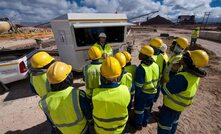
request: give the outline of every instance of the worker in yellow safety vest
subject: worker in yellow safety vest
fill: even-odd
[[[99,62],[99,60],[102,56],[102,53],[99,48],[98,48],[94,46],[93,46],[89,49],[88,54],[89,58],[92,60],[88,65],[84,66],[83,71],[83,77],[84,75],[83,80],[85,81],[86,91],[87,97],[91,100],[92,91],[94,88],[98,88],[99,87],[101,83],[100,82],[100,72],[101,62]]]
[[[120,77],[119,78],[119,84],[127,86],[129,91],[130,91],[131,96],[131,100],[129,105],[128,106],[128,111],[130,111],[131,107],[132,100],[135,93],[135,89],[133,80],[132,75],[132,74],[126,71],[124,67],[125,67],[126,63],[126,59],[125,55],[121,52],[119,52],[114,55],[114,56],[119,62],[122,68],[122,72]]]
[[[30,72],[30,76],[31,90],[42,98],[44,96],[50,91],[50,89],[49,85],[47,81],[46,72],[49,66],[54,62],[54,58],[47,53],[45,52],[38,52],[31,57],[30,61],[31,65]]]
[[[101,85],[100,87],[93,90],[92,97],[93,111],[92,111],[94,122],[94,126],[96,133],[101,134],[122,133],[126,125],[126,123],[128,119],[128,112],[127,107],[130,101],[130,94],[128,90],[127,86],[118,84],[118,79],[120,76],[122,72],[121,66],[117,59],[113,57],[107,57],[103,62],[101,68]]]
[[[145,45],[145,46],[141,48],[139,55],[139,60],[141,60],[141,62],[139,66],[138,66],[136,70],[135,87],[135,95],[134,114],[134,119],[135,127],[137,130],[141,130],[143,125],[143,127],[146,127],[148,125],[151,112],[154,100],[156,95],[160,77],[159,66],[155,63],[153,58],[152,57],[154,53],[154,51],[152,47],[148,45]]]
[[[128,72],[126,72],[124,68],[126,64],[126,59],[125,55],[121,52],[119,52],[114,55],[114,56],[119,62],[122,68],[122,72],[120,77],[119,78],[119,83],[123,85],[126,85],[127,86],[129,91],[130,91],[131,95],[134,95],[135,91],[133,84],[132,74]]]
[[[188,51],[184,54],[183,54],[182,58],[179,62],[183,67],[182,71],[181,71],[171,78],[168,83],[164,83],[162,91],[163,95],[163,105],[161,109],[160,110],[158,128],[158,134],[175,134],[177,127],[180,115],[185,109],[192,104],[194,96],[196,95],[197,89],[199,85],[200,79],[201,78],[206,76],[206,72],[204,70],[200,69],[208,64],[209,58],[208,54],[205,51],[201,50],[195,50],[193,51]]]
[[[179,71],[182,69],[182,65],[180,68],[179,64],[179,60],[180,61],[182,57],[182,53],[189,45],[189,44],[188,40],[184,37],[180,37],[176,39],[176,43],[173,49],[172,50],[172,54],[168,61],[168,62],[164,71],[163,77],[163,81],[164,83],[169,81],[169,78],[173,76]]]
[[[73,81],[72,66],[66,64],[62,62],[54,62],[48,69],[47,73],[47,77],[51,87],[51,92],[50,92],[40,100],[39,104],[41,108],[56,128],[57,127],[63,134],[67,134],[78,133],[76,134],[84,133],[88,133],[88,121],[91,122],[92,120],[92,112],[90,104],[88,100],[84,91],[82,90],[77,89],[73,87]]]
[[[197,39],[199,36],[200,31],[200,27],[195,27],[197,28],[193,29],[191,36],[191,43],[189,44],[193,45],[196,44]]]
[[[161,39],[157,37],[155,38],[153,38],[150,42],[150,46],[154,49],[154,53],[153,58],[155,62],[159,67],[160,71],[160,83],[158,87],[157,94],[155,97],[154,102],[156,102],[159,96],[161,87],[162,87],[162,83],[161,79],[163,75],[163,70],[164,70],[166,66],[167,60],[163,54],[162,52],[161,54],[161,47],[162,47],[164,43],[163,43],[162,39]]]
[[[106,42],[106,39],[107,37],[105,33],[100,33],[99,36],[99,41],[94,44],[93,46],[95,46],[99,48],[101,50],[103,59],[104,59],[109,56],[112,56],[113,54],[112,48],[111,48],[110,44]]]
[[[51,64],[55,62],[54,58],[47,53],[48,52],[43,52],[39,52],[33,55],[30,60],[31,66],[29,70],[30,70],[30,87],[32,91],[32,92],[36,94],[42,98],[46,95],[47,95],[47,93],[51,91],[50,86],[48,82],[46,74],[47,70]],[[51,121],[49,120],[47,116],[47,120],[50,125],[51,129],[51,134],[56,133],[56,129],[53,125]]]
[[[132,58],[130,53],[126,51],[121,52],[124,54],[126,58],[126,63],[127,61],[125,68],[124,66],[125,71],[131,73],[134,81],[135,77],[136,71],[137,66],[136,65],[132,65],[131,62]]]

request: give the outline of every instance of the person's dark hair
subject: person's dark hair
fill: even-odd
[[[172,51],[173,52],[176,44],[178,43],[175,41],[173,41],[171,46],[170,47],[170,51]]]
[[[67,77],[65,80],[60,83],[56,84],[51,84],[51,90],[54,91],[60,91],[65,89],[69,87],[69,86],[73,86],[73,82],[74,78],[73,76],[73,72],[71,72]]]
[[[182,58],[185,63],[188,67],[189,68],[194,68],[195,66],[194,67],[193,62],[188,52],[187,52],[183,54],[183,58]]]
[[[52,63],[53,64],[55,61],[56,60],[52,60],[51,62],[43,67],[41,68],[44,69],[48,69]]]
[[[100,75],[101,84],[103,84],[108,85],[113,83],[114,82],[118,82],[116,81],[111,81],[105,78],[104,76]],[[118,80],[118,79],[119,78],[115,79]]]

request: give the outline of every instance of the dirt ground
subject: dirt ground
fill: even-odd
[[[210,55],[210,62],[209,66],[205,68],[208,74],[205,78],[201,79],[200,85],[196,95],[193,103],[187,110],[182,113],[177,131],[177,134],[221,134],[221,81],[220,83],[221,75],[221,64],[220,66],[221,58],[221,44],[214,42],[200,39],[196,42],[203,47],[207,49]],[[28,79],[16,82],[9,85],[11,89],[10,91],[5,93],[0,96],[0,134],[40,134],[46,134],[50,133],[50,128],[42,111],[39,109],[38,104],[39,98],[33,95],[29,89]],[[138,54],[137,50],[139,50],[141,42],[148,42],[153,37],[158,36],[162,33],[168,33],[172,36],[180,36],[189,37],[191,31],[186,30],[161,28],[156,30],[159,32],[134,32],[132,37],[131,35],[128,40],[135,39],[135,45],[133,46],[134,50],[132,54],[134,64],[139,64],[138,58]],[[129,125],[126,133],[148,134],[147,133],[153,134],[157,133],[157,125],[156,121],[154,121],[141,131],[136,131]],[[81,76],[77,76],[74,82],[76,87],[84,88],[84,85]],[[154,103],[153,111],[158,111],[157,107],[162,105],[162,94],[155,105]],[[165,40],[167,44],[171,41]]]

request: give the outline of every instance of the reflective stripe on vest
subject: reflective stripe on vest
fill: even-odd
[[[96,43],[92,46],[94,46],[98,47],[101,51],[102,53],[106,53],[109,55],[107,56],[112,56],[113,54],[112,49],[109,43],[106,43],[104,49],[103,49],[101,45],[97,43]]]
[[[75,112],[77,116],[77,120],[71,123],[58,124],[52,123],[57,127],[70,127],[76,125],[77,123],[82,121],[83,119],[83,117],[81,113],[80,114],[80,110],[78,106],[78,101],[77,97],[78,99],[77,89],[73,89],[72,94],[72,100]],[[51,121],[53,122],[53,120],[50,115],[48,108],[48,106],[46,102],[46,97],[48,96],[44,96],[44,98],[42,100],[42,106],[43,110]]]
[[[113,118],[106,119],[102,118],[99,118],[93,115],[93,118],[97,119],[98,121],[105,122],[109,122],[120,121],[125,119],[129,116],[128,115],[124,116],[125,117]]]
[[[30,81],[38,95],[42,98],[43,97],[49,92],[51,91],[49,82],[48,82],[47,78],[46,73],[42,73],[44,74],[35,75],[37,76],[31,74],[30,77]]]
[[[159,81],[160,74],[159,73],[159,68],[157,64],[155,63],[152,64],[148,66],[144,64],[142,64],[140,65],[144,68],[146,76],[145,74],[145,83],[143,85],[143,90],[142,90],[144,93],[153,94],[157,93],[157,89]],[[135,84],[140,86],[143,84],[137,83]]]
[[[97,127],[106,131],[115,131],[119,129],[122,129],[123,127],[123,130],[126,125],[126,123],[122,125],[120,125],[116,127],[109,128],[105,128],[101,126],[100,127],[97,123],[96,125],[96,121],[95,124]]]
[[[128,112],[127,107],[130,101],[130,94],[125,85],[120,85],[120,86],[113,88],[98,88],[94,89],[92,94],[93,112],[93,117],[95,125],[95,129],[96,133],[102,134],[103,133],[114,133],[122,133],[128,119]]]
[[[76,133],[85,133],[83,132],[87,131],[88,125],[87,127],[87,122],[81,110],[79,102],[80,91],[75,89],[73,91],[73,87],[67,87],[69,88],[60,91],[52,92],[48,93],[40,102],[40,106],[44,112],[45,112],[48,117],[53,123],[62,133],[67,134],[75,132]]]
[[[160,124],[161,123],[158,123],[158,127],[159,127],[164,130],[170,131],[172,128],[172,127],[165,126]]]
[[[186,72],[181,72],[176,75],[183,75],[187,81],[188,82],[188,86],[186,90],[181,92],[177,94],[171,94],[167,88],[165,83],[163,87],[163,88],[165,92],[168,95],[164,95],[163,102],[164,100],[164,105],[176,111],[183,111],[189,106],[192,104],[192,101],[196,93],[199,83],[200,78],[196,76]]]
[[[198,38],[199,36],[199,31],[197,30],[193,30],[191,36],[191,38]]]

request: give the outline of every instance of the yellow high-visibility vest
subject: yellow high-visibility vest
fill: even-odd
[[[193,30],[191,36],[191,38],[198,38],[199,36],[199,30]]]
[[[96,133],[101,134],[109,134],[118,133],[118,134],[122,133],[126,125],[126,123],[128,119],[128,112],[127,107],[130,101],[130,94],[126,86],[125,85],[121,85],[115,88],[97,88],[93,90],[92,97],[93,108],[93,112],[92,112],[95,125],[94,125]]]
[[[100,79],[100,70],[101,64],[89,64],[85,66],[83,70],[84,78],[86,87],[86,91],[87,97],[91,98],[92,91],[94,88],[98,88],[100,85],[101,84]]]
[[[119,83],[120,84],[127,86],[129,91],[130,91],[131,95],[132,95],[136,92],[131,92],[131,88],[132,88],[133,81],[131,73],[127,72],[124,74],[123,75]]]
[[[133,81],[135,78],[136,74],[136,70],[137,66],[135,65],[129,65],[124,67],[125,71],[131,73],[132,75]]]
[[[50,92],[50,86],[47,80],[47,78],[46,73],[42,73],[44,74],[35,75],[37,76],[30,74],[30,81],[38,95],[42,98],[44,96],[49,92]]]
[[[80,94],[80,90],[74,89],[72,88],[74,87],[68,87],[67,89],[59,91],[54,92],[50,92],[44,97],[40,100],[39,105],[41,108],[56,127],[64,134],[74,134],[72,133],[80,134],[85,132],[88,128],[86,119],[82,112],[80,105],[79,98]]]
[[[166,62],[163,55],[161,54],[157,55],[153,55],[152,57],[157,65],[159,66],[160,72],[160,78],[162,75],[163,70],[166,65]]]
[[[183,75],[187,81],[188,83],[187,89],[186,90],[176,94],[171,94],[167,88],[165,83],[163,87],[163,88],[167,95],[164,95],[163,100],[164,105],[176,111],[180,111],[179,112],[183,111],[189,106],[192,104],[194,96],[195,96],[197,89],[199,85],[200,77],[198,77],[194,75],[187,72],[181,72],[176,75]]]
[[[142,90],[144,93],[151,94],[155,94],[157,93],[157,89],[160,78],[159,70],[159,66],[155,63],[153,62],[152,64],[148,66],[148,65],[142,63],[141,66],[144,68],[146,76],[145,74],[145,82],[146,83],[142,84],[135,82],[136,86],[141,87],[144,89]]]
[[[108,56],[112,56],[113,54],[113,52],[111,47],[109,43],[105,44],[104,50],[101,45],[97,43],[94,43],[96,44],[92,45],[98,47],[101,51],[103,53],[107,53]]]

